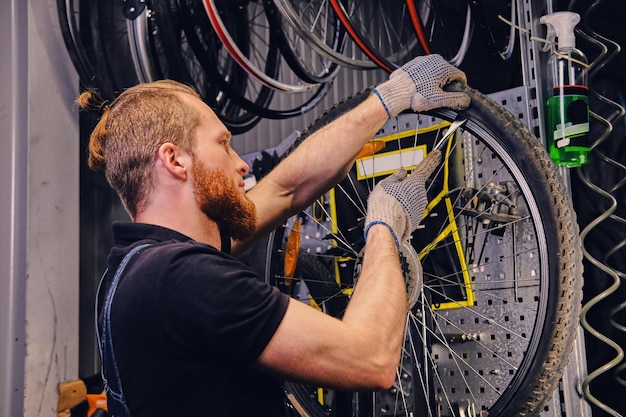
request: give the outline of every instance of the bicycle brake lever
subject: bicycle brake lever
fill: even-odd
[[[446,133],[441,139],[441,140],[434,145],[432,149],[433,150],[440,150],[440,152],[443,146],[454,133],[467,122],[467,119],[463,119],[461,120],[456,120],[451,124]]]

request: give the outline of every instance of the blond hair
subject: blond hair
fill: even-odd
[[[153,186],[152,169],[158,149],[164,143],[173,143],[193,155],[193,137],[199,122],[199,113],[183,100],[184,95],[200,98],[198,93],[189,86],[170,80],[162,80],[154,82],[136,85],[124,91],[110,105],[94,89],[83,92],[76,101],[80,109],[98,113],[101,117],[91,134],[89,144],[88,166],[92,169],[103,169],[108,182],[117,193],[129,215],[133,218],[144,209],[149,193]]]

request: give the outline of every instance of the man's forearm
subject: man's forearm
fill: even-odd
[[[232,253],[238,257],[257,240],[282,224],[286,218],[303,210],[321,195],[330,189],[346,175],[358,154],[365,145],[378,131],[388,118],[387,114],[380,100],[374,95],[370,95],[365,101],[355,108],[319,130],[303,141],[300,145],[249,192],[248,196],[254,203],[257,209],[258,217],[257,232],[245,241],[233,242]]]
[[[407,299],[406,286],[399,259],[399,254],[392,236],[386,226],[376,225],[371,228],[365,248],[362,268],[346,311],[342,320],[346,325],[358,327],[365,340],[370,340],[367,344],[372,351],[367,353],[368,357],[379,357],[381,361],[387,363],[386,370],[394,373],[399,360],[406,321],[407,305]]]
[[[300,211],[326,191],[331,188],[346,175],[358,154],[365,145],[381,127],[388,118],[387,114],[379,99],[372,95],[354,109],[319,130],[303,141],[298,148],[275,169],[272,175],[276,185],[284,189],[291,197],[290,206],[294,213]]]

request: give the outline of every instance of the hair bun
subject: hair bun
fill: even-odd
[[[101,95],[95,90],[90,89],[81,93],[76,100],[77,104],[81,110],[90,112],[100,117],[104,114],[105,110],[109,110],[110,101],[103,99]]]

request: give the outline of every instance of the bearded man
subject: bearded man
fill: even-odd
[[[356,289],[341,320],[328,316],[262,282],[255,273],[237,259],[251,244],[302,210],[345,176],[362,148],[389,118],[408,108],[418,111],[444,106],[460,109],[470,104],[465,94],[444,92],[441,87],[451,80],[465,81],[465,75],[436,55],[414,58],[391,75],[363,103],[310,136],[246,194],[243,179],[250,169],[231,147],[231,133],[192,88],[170,80],[137,85],[123,92],[113,103],[104,103],[95,91],[86,91],[76,100],[82,109],[99,111],[101,118],[90,138],[88,163],[92,169],[104,169],[108,182],[119,195],[132,221],[113,223],[114,240],[99,299],[98,333],[110,415],[117,417],[196,416],[285,416],[281,380],[293,380],[331,388],[351,391],[385,389],[393,385],[403,342],[407,305],[406,286],[399,259],[399,248],[420,221],[425,198],[424,181],[438,163],[438,152],[432,152],[409,178],[402,173],[379,183],[369,198],[363,264]],[[413,202],[401,197],[409,191],[421,201]]]

